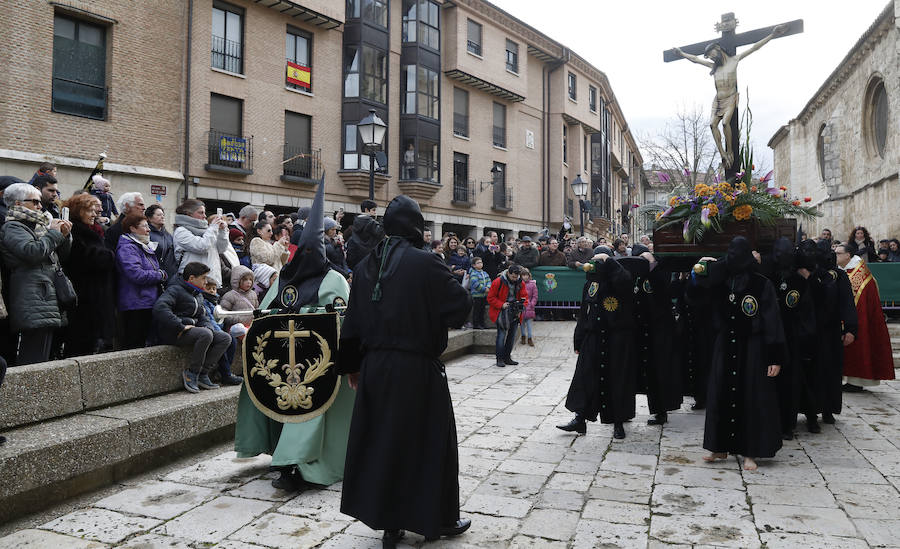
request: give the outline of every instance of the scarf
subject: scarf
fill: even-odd
[[[38,239],[42,237],[48,232],[49,219],[41,212],[29,209],[19,205],[11,205],[8,210],[6,221],[17,221],[34,225],[33,231]]]
[[[139,235],[131,233],[125,236],[133,241],[141,247],[146,253],[151,254],[155,254],[156,249],[159,243],[155,242],[151,242],[148,235]]]
[[[189,231],[196,236],[202,236],[208,228],[208,222],[204,219],[198,219],[182,214],[176,214],[174,224],[175,227],[182,227]]]

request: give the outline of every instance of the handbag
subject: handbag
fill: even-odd
[[[57,256],[54,252],[52,255],[52,261],[54,269],[54,275],[53,280],[57,301],[60,307],[64,309],[72,309],[76,307],[78,302],[77,295],[71,281],[64,272],[62,268],[59,264]]]

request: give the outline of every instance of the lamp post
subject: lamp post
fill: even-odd
[[[572,180],[571,186],[574,193],[579,199],[580,227],[580,235],[584,237],[584,214],[586,207],[589,208],[589,202],[585,201],[588,191],[588,183],[582,180],[580,173],[573,182]]]
[[[358,123],[357,128],[362,141],[368,151],[369,157],[369,199],[374,201],[374,174],[375,154],[376,150],[380,147],[386,132],[387,126],[377,115],[375,109],[370,109],[369,114]]]

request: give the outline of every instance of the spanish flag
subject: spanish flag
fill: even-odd
[[[287,82],[304,88],[307,90],[311,90],[311,69],[291,62],[287,62]]]

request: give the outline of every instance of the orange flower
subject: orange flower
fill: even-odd
[[[798,200],[794,200],[793,202],[792,200],[792,205],[795,206],[800,206],[801,202]]]
[[[779,187],[781,191],[787,191],[787,187],[786,186],[783,186]]]
[[[751,192],[756,192],[758,190],[757,186],[753,186],[750,188]]]
[[[674,206],[678,204],[678,197],[674,196],[669,199],[669,204],[670,206]]]
[[[733,212],[735,219],[739,221],[749,219],[753,211],[752,206],[746,204],[736,207]]]
[[[811,197],[806,197],[802,200],[804,200],[804,202],[811,202]]]
[[[719,211],[717,205],[713,203],[710,203],[704,206],[708,209],[708,214],[710,217],[715,216],[717,215]]]
[[[755,165],[751,164],[751,170],[755,170]]]

